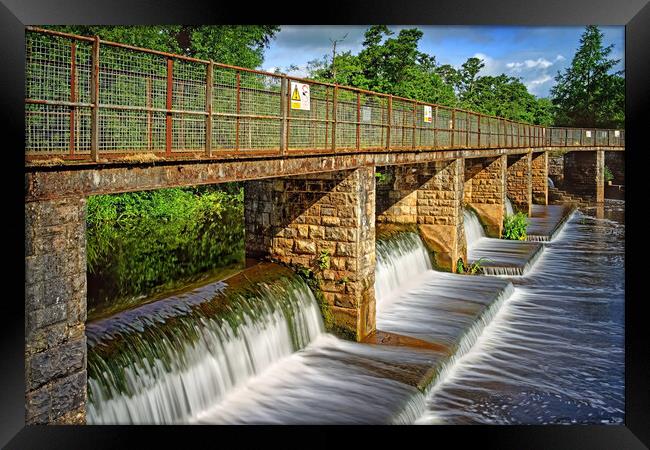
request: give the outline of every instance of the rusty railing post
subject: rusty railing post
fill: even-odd
[[[332,119],[332,138],[331,142],[332,148],[332,152],[335,153],[336,151],[336,141],[337,119],[338,97],[338,84],[335,84],[334,89],[333,96]]]
[[[481,148],[481,117],[480,113],[477,117],[477,147],[480,148]]]
[[[99,106],[99,59],[100,41],[99,36],[95,36],[92,48],[92,62],[91,85],[91,101],[92,105],[91,114],[91,149],[91,160],[95,162],[99,161],[99,122],[99,116],[98,112]]]
[[[285,154],[287,147],[288,140],[287,129],[287,119],[289,102],[288,101],[288,80],[285,74],[281,79],[280,101],[281,119],[280,142],[280,154],[283,155]]]
[[[70,102],[75,104],[76,100],[76,42],[72,40],[71,45],[70,90]],[[75,114],[76,106],[71,105],[70,109],[69,118],[70,122],[69,127],[69,152],[70,156],[74,156],[75,144]]]
[[[212,118],[213,74],[213,62],[211,59],[207,66],[206,71],[206,123],[205,127],[206,131],[205,138],[205,154],[208,158],[212,156]]]
[[[167,58],[167,79],[166,102],[166,110],[167,108],[166,117],[166,156],[170,158],[172,151],[172,129],[173,125],[171,112],[173,104],[173,58]]]
[[[467,112],[465,112],[465,148],[469,148],[469,144],[470,124],[470,114]]]

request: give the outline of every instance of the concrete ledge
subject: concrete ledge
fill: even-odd
[[[561,230],[563,226],[576,208],[575,205],[568,204],[564,205],[533,205],[532,215],[529,219],[530,223],[527,230],[527,241],[544,242],[551,241]]]

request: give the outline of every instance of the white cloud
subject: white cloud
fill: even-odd
[[[484,67],[481,71],[481,75],[496,75],[500,74],[503,70],[501,67],[501,63],[493,58],[483,53],[474,53],[473,57],[481,59],[484,63]]]
[[[555,63],[541,57],[536,60],[528,59],[522,62],[511,62],[506,64],[507,68],[511,69],[512,72],[519,73],[526,69],[536,69],[538,68],[545,69],[553,65]]]

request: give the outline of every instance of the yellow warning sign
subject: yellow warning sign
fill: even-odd
[[[310,87],[308,84],[295,82],[291,81],[291,109],[306,110],[310,110]]]

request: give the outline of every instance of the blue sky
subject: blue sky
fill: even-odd
[[[438,64],[449,64],[458,67],[470,57],[476,56],[486,61],[482,75],[497,75],[501,73],[516,77],[520,77],[531,93],[541,97],[547,96],[553,84],[556,73],[569,65],[579,44],[579,39],[585,27],[525,27],[503,26],[415,26],[423,31],[424,35],[419,44],[420,51],[435,55]],[[337,52],[350,50],[355,54],[360,51],[367,26],[293,26],[283,26],[266,51],[263,69],[271,71],[279,67],[284,73],[291,64],[298,66],[300,70],[287,73],[305,77],[307,62],[331,53],[330,39],[340,39],[347,33],[347,38],[337,45]],[[610,57],[622,60],[616,69],[624,68],[624,26],[612,27],[602,27],[605,45],[615,44]],[[394,32],[411,26],[388,26]]]

